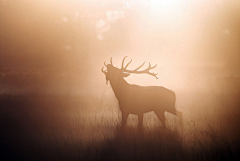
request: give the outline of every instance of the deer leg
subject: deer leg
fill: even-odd
[[[125,126],[127,122],[127,119],[129,114],[123,113],[122,114],[122,126]]]
[[[138,126],[140,129],[143,125],[143,114],[138,114]]]
[[[182,126],[183,125],[182,112],[176,110],[176,113],[180,120],[180,125]]]
[[[164,112],[155,112],[155,113],[160,121],[161,121],[164,128],[166,128],[165,121],[165,117]]]
[[[174,108],[174,110],[170,111],[169,112],[175,115],[179,118],[180,121],[182,121],[182,112],[179,111]]]
[[[176,111],[176,115],[180,118],[178,119],[182,120],[182,112],[181,112],[177,110]]]

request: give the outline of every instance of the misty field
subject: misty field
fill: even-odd
[[[0,161],[16,161],[20,160],[41,161],[109,161],[197,160],[240,160],[240,24],[240,0],[105,0],[0,0]],[[139,129],[137,116],[133,115],[129,116],[126,127],[121,127],[122,118],[118,103],[118,99],[125,117],[128,113],[124,111],[135,111],[141,118],[142,114],[138,112],[141,108],[147,110],[160,104],[173,113],[183,114],[183,121],[171,114],[165,112],[166,120],[166,129],[153,112],[144,114],[143,127]],[[181,112],[176,112],[173,106],[176,93],[176,109]],[[160,119],[162,114],[161,110],[155,109],[158,113]],[[129,103],[133,109],[127,110]]]
[[[161,123],[153,113],[144,114],[144,124],[143,129],[137,129],[137,116],[130,115],[126,128],[120,128],[121,117],[115,97],[104,98],[82,95],[53,95],[23,94],[19,95],[7,94],[2,94],[0,98],[0,124],[1,160],[229,160],[235,157],[239,158],[240,146],[240,107],[238,94],[227,95],[221,94],[181,94],[177,95],[177,108],[183,112],[183,126],[181,126],[179,120],[171,114],[166,114],[168,122],[167,129],[162,128]]]

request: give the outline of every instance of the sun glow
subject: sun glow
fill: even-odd
[[[150,0],[150,4],[155,7],[158,8],[168,8],[175,5],[181,1],[182,0]]]
[[[186,0],[167,0],[169,1],[163,0],[151,0],[149,3],[149,7],[150,11],[152,14],[152,19],[157,23],[162,23],[164,20],[164,23],[179,23],[178,21],[183,19],[184,17],[183,13],[184,13],[186,5]]]

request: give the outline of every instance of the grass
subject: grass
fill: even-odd
[[[35,95],[0,95],[0,104],[0,160],[106,160],[176,160],[229,160],[232,158],[239,158],[240,146],[239,133],[240,135],[240,116],[239,105],[236,99],[231,99],[223,100],[221,95],[198,96],[193,98],[189,102],[180,97],[178,104],[184,115],[184,123],[183,127],[179,127],[179,120],[170,114],[166,114],[168,125],[167,129],[162,128],[161,124],[157,117],[151,113],[144,116],[144,128],[140,130],[137,127],[137,116],[131,116],[128,120],[127,127],[123,128],[120,127],[121,118],[116,102],[109,100],[102,100],[98,98],[79,96],[41,95]]]

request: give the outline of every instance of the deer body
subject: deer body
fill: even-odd
[[[118,100],[120,106],[120,110],[128,112],[132,114],[144,113],[152,111],[156,111],[160,110],[170,112],[172,112],[175,107],[175,93],[172,91],[160,86],[156,86],[140,87],[142,86],[128,84],[126,81],[123,83],[119,83],[119,85],[114,85],[115,84],[110,82],[110,83],[114,92],[116,97]]]
[[[176,97],[174,92],[166,88],[159,86],[141,86],[130,84],[123,78],[126,77],[130,74],[123,73],[123,71],[113,66],[106,65],[108,70],[106,74],[106,80],[109,81],[115,95],[118,101],[119,107],[122,113],[122,125],[125,125],[129,114],[134,114],[138,115],[139,123],[141,128],[143,121],[143,114],[152,111],[154,111],[162,123],[165,128],[165,119],[164,112],[166,111],[178,116],[181,120],[182,113],[176,110],[175,105]],[[131,63],[127,63],[129,64],[124,68],[122,63],[122,69],[126,69],[126,67]],[[148,69],[148,70],[152,69],[151,64]],[[153,72],[151,75],[156,76]],[[105,73],[106,71],[101,70]],[[112,60],[110,64],[112,65]],[[142,66],[142,64],[137,70]],[[127,71],[130,73],[131,71]]]

